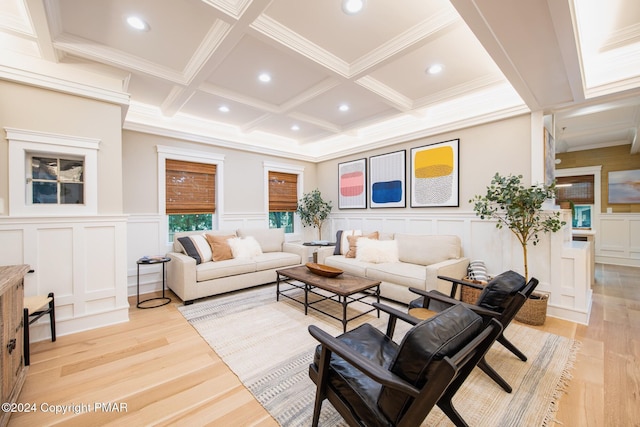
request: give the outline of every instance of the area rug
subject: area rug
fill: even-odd
[[[303,306],[283,297],[277,303],[275,286],[264,286],[179,307],[181,313],[239,378],[255,397],[282,426],[308,426],[311,422],[316,385],[308,378],[308,369],[317,342],[308,333],[307,326],[314,324],[336,337],[342,332],[341,322],[311,310],[305,317]],[[470,426],[551,426],[560,395],[570,379],[570,372],[578,345],[575,341],[512,323],[504,334],[528,356],[528,362],[521,361],[497,343],[488,351],[487,360],[514,388],[511,394],[505,392],[479,369],[475,369],[454,398],[454,405]],[[320,426],[344,426],[343,420],[326,400],[323,405]],[[438,408],[434,408],[422,426],[449,426],[453,425]],[[361,322],[368,322],[383,330],[387,321],[383,314],[379,319],[372,312],[348,324],[349,330]],[[395,338],[397,342],[408,329],[403,322],[399,322]],[[340,305],[332,301],[326,301],[324,308],[339,313]],[[360,308],[354,303],[352,314]]]

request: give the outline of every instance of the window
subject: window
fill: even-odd
[[[27,194],[28,203],[39,204],[37,203],[50,204],[84,204],[84,161],[80,159],[61,158],[57,157],[34,155],[30,156],[31,173],[28,179]]]
[[[294,214],[297,209],[297,201],[298,175],[289,173],[269,171],[268,176],[269,208],[269,228],[284,228],[286,233],[294,233]]]
[[[591,228],[591,224],[592,212],[595,200],[594,187],[594,175],[581,175],[577,176],[557,177],[557,203],[568,202],[572,203],[572,224],[573,228]]]
[[[9,180],[10,216],[92,215],[97,215],[98,185],[98,155],[100,140],[78,136],[62,135],[22,129],[5,128],[9,145]]]
[[[213,229],[212,219],[216,208],[215,187],[216,165],[171,159],[166,159],[165,168],[165,211],[168,216],[169,234],[170,242],[175,232]]]

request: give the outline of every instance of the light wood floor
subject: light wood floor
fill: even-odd
[[[55,342],[40,342],[32,345],[31,367],[19,399],[22,403],[35,404],[37,412],[12,414],[9,426],[81,425],[162,425],[273,426],[277,424],[180,314],[176,308],[180,301],[173,295],[174,302],[166,306],[149,310],[135,309],[135,299],[131,299],[130,322],[62,337]],[[545,325],[537,328],[582,341],[582,345],[572,372],[573,378],[561,400],[557,416],[558,426],[640,426],[640,269],[636,268],[597,265],[591,321],[588,327],[548,317]],[[118,404],[119,413],[95,407],[95,403]],[[53,413],[57,406],[66,413]]]

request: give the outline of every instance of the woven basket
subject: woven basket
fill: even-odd
[[[515,319],[520,322],[527,324],[536,326],[543,325],[546,319],[547,306],[549,295],[547,294],[533,292],[516,315]]]
[[[461,286],[461,301],[470,304],[474,304],[477,300],[483,289],[476,289],[469,286]],[[467,276],[462,279],[465,281],[483,286],[488,283],[485,281],[480,281],[471,279]]]

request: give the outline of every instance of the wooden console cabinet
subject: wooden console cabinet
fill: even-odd
[[[0,374],[2,381],[1,402],[15,403],[26,378],[27,368],[24,363],[24,316],[23,312],[24,298],[24,277],[29,270],[29,265],[16,265],[12,266],[0,266],[0,350],[2,354],[0,358]],[[0,415],[0,426],[7,425],[11,412],[2,411]]]

